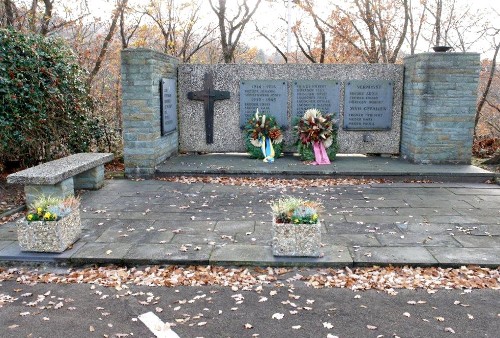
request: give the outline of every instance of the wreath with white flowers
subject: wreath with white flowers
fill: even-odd
[[[302,161],[313,161],[317,160],[315,155],[314,148],[315,143],[324,148],[329,159],[330,160],[334,160],[338,151],[337,136],[337,129],[338,127],[331,114],[323,115],[318,109],[308,109],[303,116],[296,123],[294,130],[297,137],[296,143],[298,152]]]
[[[260,115],[257,108],[256,114],[249,119],[244,128],[245,138],[245,144],[248,151],[252,158],[263,159],[267,162],[266,159],[269,157],[265,155],[266,142],[268,142],[274,153],[273,158],[277,158],[282,154],[283,140],[283,133],[281,129],[278,125],[275,118],[270,115]]]

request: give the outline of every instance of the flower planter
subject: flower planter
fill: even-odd
[[[59,253],[63,252],[79,238],[81,234],[81,227],[80,214],[78,208],[58,221],[28,221],[24,218],[17,222],[18,241],[22,251],[48,252]]]
[[[274,256],[292,256],[315,257],[320,257],[321,230],[321,226],[320,222],[313,224],[303,224],[281,223],[277,223],[273,219],[273,229],[272,248]]]

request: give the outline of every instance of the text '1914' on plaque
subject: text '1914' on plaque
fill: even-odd
[[[344,117],[343,124],[343,128],[347,130],[390,130],[392,125],[393,97],[393,82],[388,80],[350,80],[345,85]]]
[[[244,80],[240,82],[240,127],[243,127],[258,109],[260,114],[269,114],[275,116],[277,124],[285,128],[288,124],[287,113],[287,98],[288,94],[286,81],[280,80]]]
[[[316,108],[324,114],[333,114],[337,119],[340,111],[340,85],[339,81],[333,80],[298,80],[293,82],[292,87],[292,121],[294,117],[302,117],[307,109]]]
[[[160,84],[160,99],[161,121],[161,135],[165,135],[177,129],[177,100],[176,79],[161,79]]]

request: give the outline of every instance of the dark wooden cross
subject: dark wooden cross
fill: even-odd
[[[187,97],[191,100],[204,101],[205,124],[206,136],[206,144],[213,144],[214,124],[214,104],[215,100],[221,100],[230,98],[230,91],[221,91],[213,89],[213,77],[211,73],[207,72],[204,77],[204,89],[201,91],[188,92]]]

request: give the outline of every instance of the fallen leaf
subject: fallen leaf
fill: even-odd
[[[301,328],[301,325],[294,325],[296,326],[292,326],[292,330],[293,329],[297,330]]]
[[[280,313],[275,313],[272,315],[272,319],[274,319],[281,320],[284,316],[284,314]]]
[[[323,322],[323,324],[324,328],[331,329],[334,327],[331,323],[327,322]]]
[[[96,329],[92,326],[90,326],[89,329],[90,332],[94,332],[95,330]]]
[[[208,323],[206,322],[200,322],[196,325],[200,326],[204,326]]]
[[[467,314],[468,318],[472,320],[474,319],[474,316],[470,314]]]
[[[251,324],[247,323],[244,325],[245,330],[246,329],[252,329],[253,327]]]
[[[443,322],[445,320],[444,317],[435,317],[436,320],[440,322]]]
[[[30,312],[22,312],[18,315],[22,316],[26,316],[30,314]]]
[[[106,253],[106,255],[110,255],[112,252],[112,250],[107,250]]]
[[[403,316],[408,317],[410,317],[410,313],[406,312],[405,313],[404,311]]]
[[[443,330],[446,332],[455,333],[455,332],[451,327],[447,327]]]
[[[365,326],[370,330],[376,330],[377,328],[377,326],[369,325]]]
[[[354,299],[360,299],[361,297],[361,295],[356,295],[355,294]]]
[[[14,324],[7,327],[10,329],[14,329],[20,326],[16,324]]]

